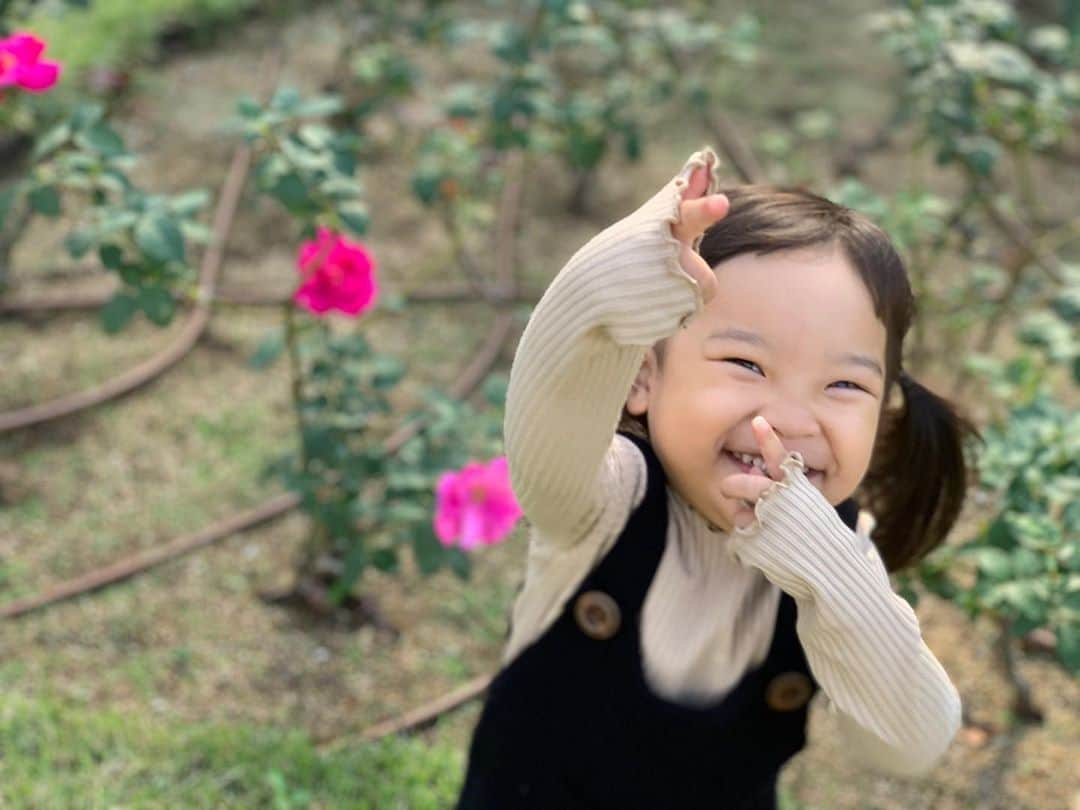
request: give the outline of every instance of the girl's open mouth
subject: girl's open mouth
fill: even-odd
[[[763,458],[757,455],[737,454],[725,449],[721,453],[744,474],[767,475]],[[804,474],[811,483],[818,484],[824,479],[823,471],[807,467]]]

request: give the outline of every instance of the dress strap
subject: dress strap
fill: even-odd
[[[624,613],[636,616],[640,611],[665,549],[668,523],[667,480],[661,463],[648,441],[628,433],[619,433],[637,446],[645,459],[647,472],[646,492],[642,501],[630,515],[616,542],[596,568],[589,574],[579,587],[579,591],[600,590],[614,598]]]

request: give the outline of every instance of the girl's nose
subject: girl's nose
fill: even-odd
[[[810,410],[796,402],[774,402],[758,411],[771,425],[780,438],[789,440],[799,438],[816,436],[821,433],[818,421]]]

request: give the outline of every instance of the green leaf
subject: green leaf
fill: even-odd
[[[402,524],[421,523],[431,518],[427,508],[416,500],[411,499],[396,499],[385,508],[383,518],[387,523]]]
[[[59,216],[61,212],[61,201],[58,189],[55,185],[49,184],[36,187],[29,193],[29,200],[32,210],[43,215],[53,217]]]
[[[285,112],[291,113],[302,100],[301,94],[296,88],[288,87],[282,87],[277,90],[272,98],[270,106],[275,109]]]
[[[450,569],[463,581],[469,581],[471,576],[471,558],[464,552],[457,548],[447,549],[446,555]]]
[[[141,288],[138,297],[138,305],[149,320],[160,326],[165,326],[170,323],[175,312],[175,301],[170,291],[163,287],[155,285]]]
[[[123,139],[106,122],[98,122],[84,131],[77,134],[75,140],[79,146],[95,152],[106,158],[117,157],[127,153]]]
[[[330,127],[320,124],[309,123],[301,126],[297,131],[297,135],[302,142],[311,149],[320,150],[331,144],[334,138],[334,131]]]
[[[1059,658],[1065,667],[1074,674],[1080,673],[1080,626],[1073,624],[1064,624],[1055,628],[1057,653]]]
[[[133,296],[124,292],[120,292],[104,305],[101,311],[101,318],[103,327],[107,333],[114,334],[122,330],[127,324],[138,308],[138,304]]]
[[[1036,550],[1051,549],[1059,546],[1063,539],[1060,525],[1053,519],[1046,515],[1028,514],[1019,514],[1011,512],[1005,515],[1015,536],[1017,536],[1021,545]]]
[[[104,244],[99,247],[98,254],[103,266],[111,270],[118,270],[122,267],[124,258],[122,249],[118,245],[112,244]]]
[[[914,608],[918,605],[919,597],[918,591],[914,588],[911,579],[906,579],[898,586],[898,594]]]
[[[152,213],[142,217],[136,225],[134,234],[136,243],[142,252],[153,261],[164,263],[172,261],[183,262],[185,254],[183,237],[177,222],[172,216],[162,213]]]
[[[437,199],[439,187],[444,175],[442,171],[426,169],[418,172],[413,176],[411,185],[414,193],[424,205],[430,205]]]
[[[348,230],[354,234],[360,236],[365,234],[369,224],[369,216],[367,206],[359,202],[348,202],[338,207],[337,212],[339,217]]]
[[[375,550],[371,555],[371,562],[378,570],[389,573],[396,573],[399,569],[399,559],[396,549],[389,548]]]
[[[408,300],[403,294],[395,292],[380,294],[380,308],[385,311],[396,313],[404,311],[408,305]]]
[[[636,126],[629,126],[624,129],[623,133],[624,145],[623,144],[624,153],[628,160],[636,162],[641,158],[643,149],[642,146],[642,137],[641,130]]]
[[[298,102],[291,110],[292,114],[298,117],[317,118],[335,115],[343,109],[343,105],[341,99],[335,96],[326,95],[316,97]]]
[[[379,390],[386,390],[395,387],[405,375],[407,368],[403,362],[394,356],[380,355],[374,360],[375,372],[372,379],[373,386]]]
[[[567,147],[567,154],[570,165],[579,171],[589,171],[597,166],[607,150],[607,142],[603,136],[593,137],[580,133],[575,133],[569,140]]]
[[[311,460],[321,459],[326,460],[332,460],[338,445],[333,431],[322,426],[309,424],[304,426],[302,433],[303,448]]]
[[[387,477],[387,486],[391,489],[399,492],[420,491],[425,492],[431,489],[431,479],[422,473],[414,470],[406,470],[400,471],[392,470]]]
[[[1019,616],[1013,620],[1010,626],[1010,633],[1014,636],[1018,637],[1023,636],[1045,624],[1042,617],[1030,616]]]
[[[309,195],[307,187],[300,176],[295,173],[291,172],[280,177],[269,193],[275,197],[292,213],[303,213],[313,208]]]
[[[129,228],[136,224],[139,220],[139,216],[135,211],[127,210],[116,211],[108,210],[102,214],[102,218],[98,225],[98,231],[100,235],[105,235]]]
[[[104,107],[101,103],[95,102],[87,102],[79,105],[74,112],[70,120],[71,126],[74,130],[79,131],[84,130],[92,126],[101,120],[104,115]]]
[[[134,288],[138,288],[144,283],[145,277],[145,270],[142,265],[127,262],[123,262],[116,270],[124,284]]]
[[[173,196],[169,201],[169,209],[174,213],[182,217],[189,217],[206,206],[210,200],[210,193],[205,189],[195,189]]]
[[[72,131],[71,126],[65,122],[54,127],[37,140],[32,155],[32,160],[38,161],[55,151],[71,137]]]
[[[446,549],[435,535],[433,528],[430,524],[420,524],[412,530],[412,545],[418,568],[423,576],[429,576],[437,571],[443,566],[446,556]]]
[[[345,558],[342,573],[331,589],[330,598],[334,604],[339,604],[349,593],[361,575],[368,561],[363,544],[359,542],[352,546]]]
[[[319,172],[327,170],[332,160],[332,155],[324,150],[314,149],[304,145],[300,140],[291,137],[280,141],[280,147],[281,153],[291,164],[299,169],[309,173]]]
[[[998,515],[987,531],[986,534],[986,542],[993,547],[1003,549],[1010,549],[1017,544],[1016,539],[1009,524],[1003,515]]]
[[[18,186],[11,186],[0,190],[0,232],[3,228],[7,217],[10,211],[13,206],[18,193]]]
[[[1019,548],[1012,555],[1013,568],[1017,577],[1034,577],[1045,573],[1046,569],[1045,557],[1028,548]]]
[[[515,23],[503,23],[496,28],[492,40],[492,52],[503,61],[513,65],[524,65],[529,61],[531,40],[521,26]]]
[[[243,97],[237,100],[236,105],[237,112],[242,118],[249,119],[258,118],[262,113],[262,106],[256,101],[249,97]]]
[[[982,143],[964,150],[962,154],[967,164],[975,174],[984,177],[991,177],[1000,152],[996,145],[992,143]]]
[[[508,377],[504,374],[492,374],[485,381],[483,385],[483,397],[493,406],[500,407],[505,404],[508,387]]]
[[[1080,284],[1063,290],[1050,304],[1053,309],[1062,320],[1075,325],[1080,323]]]
[[[976,548],[973,552],[980,571],[992,580],[1003,581],[1009,579],[1012,574],[1012,563],[1011,556],[1006,552],[1000,549],[991,547]]]
[[[249,360],[249,364],[254,368],[261,370],[265,369],[272,365],[282,353],[285,347],[284,332],[279,328],[274,328],[264,335],[255,351]]]
[[[133,191],[132,183],[126,175],[118,169],[109,167],[104,169],[98,177],[98,184],[105,189],[119,195]]]
[[[352,177],[356,171],[357,166],[356,147],[352,146],[341,146],[333,150],[333,168],[339,173],[347,177]],[[339,138],[339,145],[343,139]]]
[[[74,259],[78,259],[85,255],[93,246],[96,240],[96,234],[92,231],[88,229],[75,229],[66,236],[64,242],[65,247],[69,255]]]
[[[1003,582],[993,587],[986,595],[986,601],[990,606],[999,610],[1006,608],[1010,609],[1040,625],[1046,622],[1048,605],[1046,599],[1047,588],[1045,582],[1029,580]]]

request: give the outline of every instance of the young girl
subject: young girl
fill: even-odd
[[[885,234],[860,215],[805,191],[749,186],[716,194],[715,155],[705,148],[641,208],[597,235],[571,258],[541,299],[520,341],[510,380],[504,433],[513,486],[532,528],[525,584],[514,607],[510,640],[473,736],[460,810],[775,807],[778,770],[805,742],[807,703],[820,687],[854,754],[870,764],[898,773],[922,773],[940,757],[959,727],[960,705],[955,687],[923,641],[914,612],[891,588],[887,573],[921,557],[944,538],[960,510],[965,489],[964,441],[972,426],[901,370],[902,343],[914,309],[905,269]],[[877,521],[851,499],[859,485]],[[893,383],[899,383],[904,407],[888,408]]]

